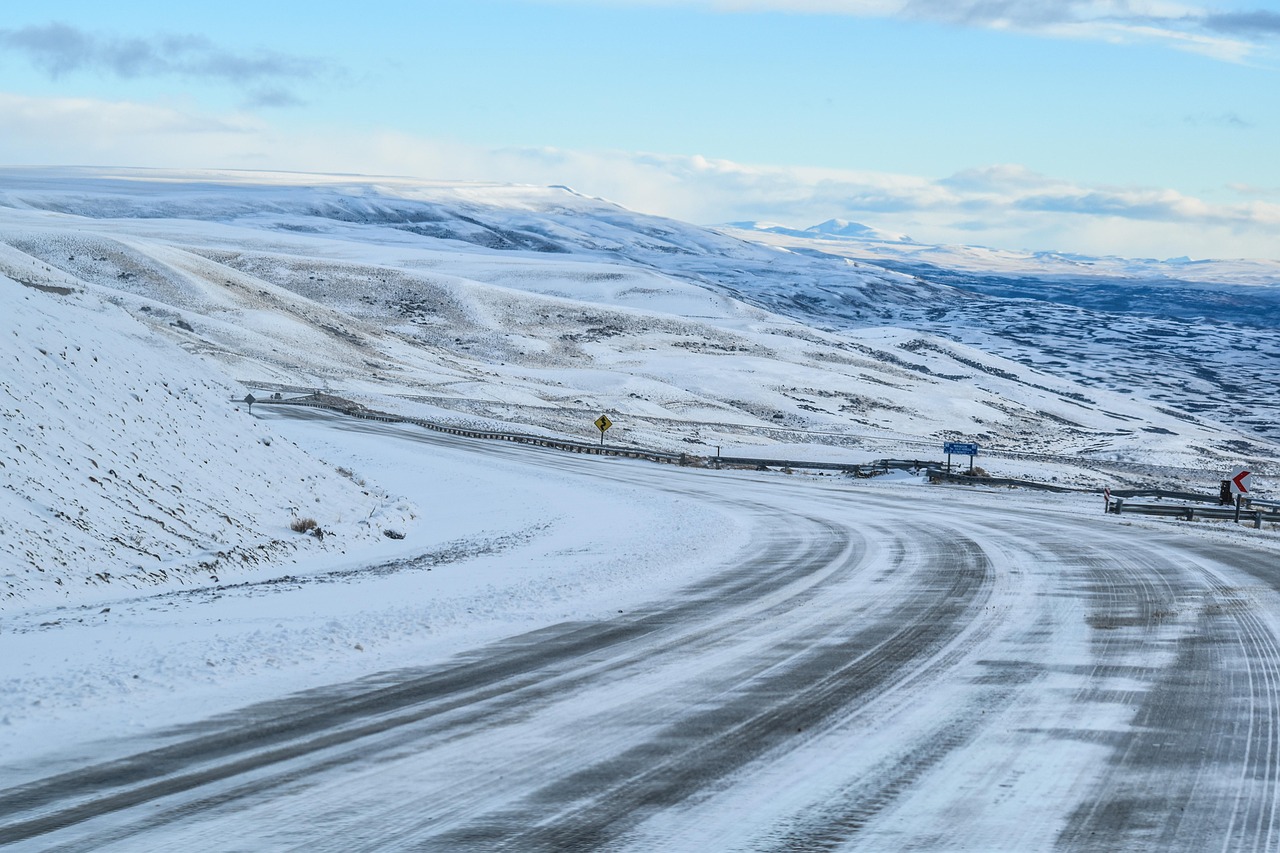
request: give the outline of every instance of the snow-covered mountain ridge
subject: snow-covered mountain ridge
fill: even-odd
[[[1076,278],[1103,277],[1118,284],[1127,280],[1164,281],[1228,286],[1251,285],[1273,288],[1280,286],[1280,259],[1194,259],[1183,257],[1162,259],[1088,255],[1062,251],[1017,251],[965,245],[939,245],[920,242],[907,235],[890,233],[869,225],[834,219],[801,230],[773,223],[748,221],[728,223],[717,230],[743,235],[768,245],[791,246],[791,237],[809,241],[811,246],[822,240],[830,254],[874,262],[890,268],[905,266],[932,269],[959,274],[985,275],[1050,281]]]
[[[854,227],[795,230],[768,224],[736,223],[727,233],[816,258],[880,266],[970,295],[995,298],[936,300],[907,309],[898,321],[1085,383],[1126,393],[1137,390],[1171,409],[1209,414],[1225,423],[1274,438],[1280,435],[1277,401],[1259,390],[1271,385],[1280,350],[1280,260],[1219,260],[1098,258],[1058,252],[1015,252],[963,246],[933,246]],[[817,314],[825,323],[842,314],[837,306]],[[843,321],[854,326],[863,320],[852,315]]]

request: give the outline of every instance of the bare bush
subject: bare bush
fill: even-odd
[[[319,527],[318,522],[312,518],[294,518],[289,527],[294,531],[300,533],[306,533]]]

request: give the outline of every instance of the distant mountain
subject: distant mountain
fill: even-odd
[[[734,222],[718,228],[723,232],[777,246],[810,251],[818,249],[837,256],[877,263],[888,268],[942,270],[957,274],[1071,280],[1082,276],[1220,285],[1254,285],[1270,289],[1280,283],[1280,259],[1194,259],[1184,256],[1164,259],[1093,256],[1067,251],[1014,251],[980,246],[927,244],[866,225],[835,219],[802,230],[770,223]],[[792,243],[779,237],[799,238],[803,243]]]
[[[873,242],[771,228],[724,228],[725,233],[803,255],[894,270],[928,284],[950,286],[965,297],[927,301],[908,308],[897,319],[902,324],[943,335],[1037,368],[1126,394],[1145,394],[1174,410],[1211,414],[1229,425],[1280,438],[1280,402],[1252,390],[1270,385],[1280,352],[1280,260],[1125,259],[1058,252],[1016,252],[979,247]],[[824,312],[821,320],[831,323],[831,313]]]
[[[741,231],[757,231],[797,237],[807,237],[820,236],[844,238],[868,242],[902,243],[914,244],[914,240],[905,235],[892,233],[870,226],[841,219],[831,219],[803,230],[792,229],[778,224],[747,221],[729,223],[723,227]]]
[[[1011,299],[1032,299],[1111,313],[1230,324],[1265,329],[1280,328],[1280,261],[1254,260],[1194,260],[1184,257],[1163,260],[1098,257],[1062,252],[1016,252],[969,246],[933,246],[905,240],[880,240],[865,235],[881,233],[867,226],[831,220],[803,231],[767,226],[725,228],[725,232],[814,257],[822,255],[870,263],[936,284],[944,284],[972,293]]]
[[[895,234],[862,224],[841,219],[831,219],[805,230],[808,232],[821,235],[834,236],[867,241],[901,243],[912,243],[916,242],[906,235]]]

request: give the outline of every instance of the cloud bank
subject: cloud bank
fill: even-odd
[[[860,221],[929,242],[974,243],[1009,249],[1061,250],[1134,256],[1275,257],[1280,240],[1280,207],[1274,190],[1238,185],[1221,189],[1229,201],[1209,201],[1170,188],[1086,185],[1041,174],[1017,164],[983,165],[942,177],[775,165],[752,165],[697,156],[618,151],[579,151],[550,148],[490,148],[396,132],[330,129],[324,133],[284,131],[247,113],[213,117],[149,105],[81,99],[43,99],[0,93],[0,162],[29,165],[141,166],[182,169],[251,169],[411,176],[428,179],[565,185],[637,210],[705,224],[758,219],[802,228],[832,218]]]

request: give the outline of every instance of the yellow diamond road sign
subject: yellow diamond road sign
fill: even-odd
[[[602,433],[609,429],[612,425],[612,421],[606,415],[602,415],[593,422]]]

